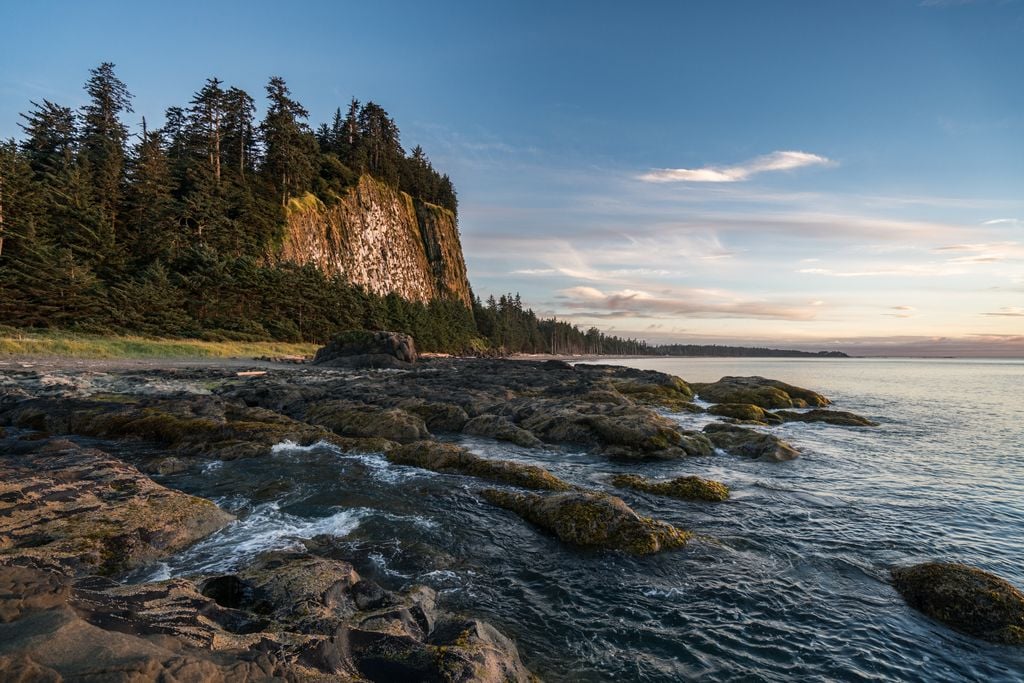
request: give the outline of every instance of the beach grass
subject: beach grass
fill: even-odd
[[[268,341],[210,341],[195,339],[174,339],[80,334],[63,331],[17,331],[0,328],[0,356],[30,356],[105,359],[122,358],[242,358],[294,356],[313,356],[319,345],[308,343],[288,343]]]

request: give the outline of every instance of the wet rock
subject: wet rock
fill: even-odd
[[[571,397],[564,398],[522,399],[505,405],[503,410],[514,418],[519,426],[531,432],[545,442],[598,448],[607,456],[625,459],[672,459],[693,455],[708,455],[712,451],[710,443],[700,434],[685,433],[671,420],[646,407],[637,405],[613,396],[610,400],[602,400],[598,394],[592,393],[583,400]]]
[[[526,681],[535,680],[522,664],[514,644],[489,625],[438,611],[433,590],[420,586],[398,594],[361,579],[347,563],[296,553],[269,553],[240,574],[208,578],[198,586],[185,578],[131,586],[92,576],[76,580],[41,566],[0,564],[0,671],[10,680],[85,680],[100,676],[103,680],[288,681],[324,680],[339,681],[392,680],[389,676],[405,674],[397,680]]]
[[[532,448],[541,446],[542,442],[530,432],[517,426],[504,417],[497,415],[484,414],[470,420],[463,426],[463,432],[470,435],[486,437],[510,442],[523,447]]]
[[[298,681],[331,676],[331,680],[352,681],[360,678],[351,663],[343,660],[332,637],[300,634],[260,629],[268,623],[254,614],[223,607],[197,591],[193,583],[182,579],[130,586],[92,577],[74,580],[40,567],[0,566],[0,586],[12,587],[0,593],[0,612],[9,602],[50,589],[48,605],[20,611],[15,619],[0,625],[0,671],[17,671],[28,680],[179,680],[241,682],[272,680]],[[51,588],[55,583],[62,587],[59,597]]]
[[[637,370],[633,373],[612,378],[608,381],[615,390],[630,398],[639,402],[657,405],[676,410],[683,409],[687,406],[692,405],[693,393],[690,387],[685,381],[678,377],[654,371]]]
[[[497,460],[480,457],[457,445],[427,441],[421,441],[395,448],[385,455],[393,463],[427,469],[438,472],[476,476],[487,480],[515,485],[526,488],[559,491],[570,490],[570,485],[538,466],[509,461]]]
[[[708,408],[707,412],[714,415],[731,418],[742,421],[749,422],[755,422],[761,424],[778,424],[784,421],[774,413],[769,412],[758,406],[751,404],[717,404]]]
[[[703,431],[715,446],[731,454],[751,458],[777,462],[789,460],[799,457],[799,452],[786,442],[771,434],[730,424],[714,423],[705,426]]]
[[[50,433],[67,433],[104,438],[131,438],[161,443],[183,454],[229,459],[267,455],[273,446],[284,441],[305,445],[326,441],[345,449],[371,449],[378,444],[344,438],[323,427],[304,423],[268,409],[241,405],[211,396],[195,396],[188,399],[126,396],[104,398],[34,399],[21,401],[2,414],[9,423]]]
[[[428,438],[430,434],[422,418],[397,408],[380,408],[365,404],[349,401],[339,400],[319,403],[312,406],[306,411],[304,417],[308,422],[325,427],[343,436],[364,438],[373,437],[402,442]]]
[[[356,330],[341,334],[317,351],[312,364],[330,367],[389,368],[406,368],[415,363],[417,359],[414,340],[410,335],[396,332]]]
[[[490,683],[501,683],[514,682],[518,683],[539,682],[538,678],[531,674],[522,663],[515,644],[491,625],[475,619],[465,620],[451,619],[439,624],[430,641],[435,644],[438,659],[437,666],[441,679],[447,681]]]
[[[668,480],[655,480],[635,475],[616,475],[611,480],[613,485],[622,488],[629,488],[658,495],[662,495],[684,500],[699,501],[723,501],[729,498],[729,488],[720,482],[701,478],[696,476],[684,476]]]
[[[691,534],[664,522],[640,516],[619,498],[601,493],[583,491],[549,494],[514,493],[487,488],[481,494],[491,503],[514,512],[530,522],[554,534],[564,542],[577,545],[619,550],[641,555],[679,547],[686,543]]]
[[[460,433],[470,418],[465,409],[455,403],[448,403],[425,401],[421,399],[404,399],[394,406],[421,417],[429,430],[433,433]]]
[[[167,489],[157,484],[133,467],[96,450],[80,448],[71,444],[58,450],[42,448],[34,453],[0,456],[0,559],[31,558],[63,566],[70,572],[116,573],[149,562],[182,549],[231,521],[233,517],[209,501]]]
[[[783,411],[777,411],[774,415],[787,422],[821,422],[841,426],[877,426],[877,423],[851,412],[831,410],[814,409],[805,412]]]
[[[1004,579],[979,569],[964,564],[932,562],[893,570],[892,574],[895,587],[910,606],[953,629],[981,639],[1004,644],[1024,646],[1024,594]]]
[[[746,377],[727,376],[714,383],[695,383],[690,386],[702,400],[723,404],[751,404],[765,409],[815,407],[821,407],[831,404],[827,398],[815,392],[779,381],[756,376]]]

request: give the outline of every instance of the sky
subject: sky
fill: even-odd
[[[213,75],[260,98],[268,76],[282,75],[317,125],[354,97],[378,102],[395,117],[407,149],[419,143],[458,188],[463,245],[472,286],[480,296],[516,291],[537,313],[655,342],[751,344],[872,354],[1024,355],[1024,0],[713,0],[682,2],[257,2],[3,2],[0,9],[0,137],[18,136],[18,114],[42,98],[80,107],[88,69],[110,60],[135,97],[131,125],[159,125],[165,107],[184,103]]]

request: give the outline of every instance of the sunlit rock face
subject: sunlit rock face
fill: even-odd
[[[311,195],[291,200],[288,209],[288,222],[281,248],[276,257],[279,261],[315,265],[325,273],[336,275],[377,295],[397,294],[409,300],[424,302],[439,298],[456,298],[470,305],[469,287],[455,215],[447,209],[415,199],[365,174],[356,186],[351,188],[330,207]]]

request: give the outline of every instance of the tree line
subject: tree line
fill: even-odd
[[[0,142],[0,323],[11,327],[58,328],[103,333],[132,333],[241,339],[324,340],[341,327],[415,328],[427,348],[451,348],[477,337],[471,311],[459,302],[416,303],[372,295],[310,267],[269,264],[266,257],[283,238],[288,200],[312,192],[328,206],[367,173],[421,200],[457,211],[457,197],[450,178],[436,171],[420,146],[405,154],[396,123],[378,103],[351,101],[344,115],[339,107],[331,121],[312,129],[307,111],[292,95],[282,77],[269,78],[264,118],[256,120],[256,102],[246,91],[210,77],[185,106],[169,107],[160,128],[149,127],[144,119],[134,133],[123,120],[132,111],[132,96],[109,62],[92,69],[84,87],[88,102],[78,110],[44,99],[21,115],[22,138]]]

